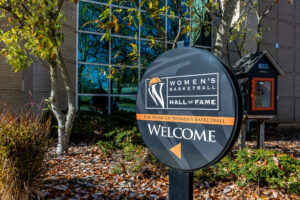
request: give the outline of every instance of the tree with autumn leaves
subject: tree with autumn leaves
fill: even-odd
[[[67,151],[69,139],[73,124],[76,112],[74,91],[62,54],[61,46],[64,36],[61,31],[63,19],[62,9],[63,3],[67,0],[0,0],[1,17],[7,20],[8,25],[6,30],[0,30],[0,39],[4,46],[1,50],[1,54],[5,57],[8,63],[17,71],[29,67],[33,62],[34,57],[38,58],[42,64],[49,72],[51,80],[51,90],[49,100],[51,110],[58,122],[58,139],[57,154],[62,155]],[[67,96],[68,110],[65,115],[58,106],[58,78],[59,74],[62,78],[65,91]],[[79,0],[74,0],[75,4]]]
[[[42,65],[49,71],[51,83],[51,90],[49,100],[51,110],[58,122],[58,139],[57,154],[62,155],[68,150],[68,144],[76,112],[74,90],[62,54],[61,46],[64,36],[61,30],[63,19],[62,7],[65,0],[0,0],[0,10],[1,18],[5,18],[8,24],[7,29],[0,31],[0,39],[4,46],[1,50],[1,54],[5,57],[8,63],[17,71],[29,67],[33,62],[34,57],[38,58]],[[244,50],[244,43],[246,35],[249,31],[245,24],[245,20],[250,8],[254,9],[257,16],[258,24],[255,36],[257,42],[258,50],[262,36],[262,19],[267,15],[277,2],[276,0],[265,0],[270,4],[262,11],[257,0],[189,0],[185,1],[175,0],[171,0],[172,4],[178,14],[178,25],[172,47],[175,48],[178,42],[183,35],[187,34],[191,37],[198,32],[203,32],[203,28],[212,21],[213,25],[209,29],[205,30],[205,35],[212,31],[215,33],[214,48],[214,53],[218,56],[224,59],[228,56],[228,46],[229,42],[234,42],[240,52]],[[168,12],[169,7],[161,7],[158,0],[143,0],[139,3],[133,0],[129,0],[136,4],[136,6],[127,10],[123,21],[125,26],[140,26],[144,23],[141,14],[140,7],[143,7],[150,16],[158,33],[158,38],[149,37],[150,41],[149,46],[154,47],[158,40],[162,52],[167,50],[165,42],[166,35],[160,23],[160,16]],[[125,11],[121,9],[112,10],[108,5],[105,10],[101,13],[98,19],[86,23],[92,23],[96,24],[105,31],[101,39],[110,40],[111,30],[118,34],[121,26],[117,15]],[[65,115],[58,106],[58,76],[62,77],[67,97],[68,109]],[[132,52],[128,55],[128,59],[138,60],[137,46],[132,43]],[[242,4],[243,8],[238,19],[232,24],[237,4]],[[193,27],[183,19],[187,15],[191,15],[193,23],[197,25]],[[182,5],[191,8],[191,12],[182,10]],[[118,0],[108,0],[109,5]],[[174,16],[174,11],[171,11],[169,15]],[[113,70],[108,76],[114,76]],[[78,3],[78,0],[73,0],[74,3]]]

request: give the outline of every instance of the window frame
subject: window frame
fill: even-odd
[[[82,93],[78,91],[79,87],[79,73],[79,69],[78,71],[80,65],[94,65],[107,66],[118,67],[118,65],[112,63],[112,41],[108,41],[108,62],[103,63],[98,61],[94,62],[86,62],[79,60],[79,54],[78,56],[79,46],[79,34],[94,35],[101,37],[104,33],[98,30],[85,30],[81,29],[79,22],[80,12],[80,3],[87,4],[96,5],[100,7],[103,6],[108,6],[107,2],[102,1],[88,0],[79,0],[76,6],[76,66],[75,89],[75,93],[76,109],[79,110],[79,103],[78,101],[81,96],[108,96],[108,114],[111,115],[111,102],[112,98],[117,96],[122,97],[124,96],[129,97],[133,97],[137,94],[114,94],[112,91],[112,80],[109,80],[108,87],[108,93],[106,94]],[[138,59],[138,66],[134,66],[126,65],[127,68],[138,68],[138,86],[144,72],[149,66],[143,66],[141,62],[141,57],[142,49],[141,44],[144,42],[151,42],[151,40],[147,38],[142,37],[142,32],[140,24],[137,31],[138,35],[137,38],[127,35],[118,34],[110,32],[111,36],[115,38],[126,39],[132,39],[137,40],[138,52],[140,55]],[[168,21],[171,16],[167,11],[161,15],[164,19],[165,41],[164,40],[166,49],[168,49],[168,46],[174,43],[168,39]],[[213,33],[212,31],[211,42],[211,46],[191,45],[191,37],[189,37],[189,41],[190,45],[196,48],[203,48],[209,51],[213,51]],[[110,9],[117,8],[125,9],[129,9],[132,7],[123,5],[113,4],[109,4]],[[184,18],[192,24],[192,20],[191,16]],[[138,7],[140,13],[147,12],[140,7]],[[164,5],[168,5],[168,0],[162,0]],[[157,44],[161,41],[154,40]],[[180,17],[176,16],[174,17],[177,19]],[[141,0],[139,0],[140,4]]]
[[[274,103],[275,93],[275,82],[274,78],[269,78],[253,77],[252,80],[251,100],[251,110],[256,111],[274,111],[275,107],[275,101]],[[272,83],[271,84],[271,88],[270,105],[269,107],[256,107],[255,104],[255,83],[259,81],[268,82]]]

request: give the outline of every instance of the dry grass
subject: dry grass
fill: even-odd
[[[27,110],[15,117],[9,108],[8,110],[4,105],[0,112],[0,200],[27,200],[32,198],[47,169],[47,165],[45,157],[50,146],[50,142],[47,136],[49,131],[50,124],[50,120],[43,119],[42,115],[34,113],[32,109]]]

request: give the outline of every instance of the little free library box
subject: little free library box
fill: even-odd
[[[244,114],[249,117],[255,118],[255,116],[273,116],[277,114],[277,80],[279,75],[284,75],[283,71],[267,50],[264,50],[255,54],[249,54],[240,59],[237,63],[234,64],[233,69],[240,85],[244,102]]]
[[[144,75],[140,84],[137,98],[136,111],[137,123],[143,139],[146,145],[153,154],[164,164],[176,170],[181,170],[189,172],[212,165],[221,159],[233,145],[238,135],[242,119],[242,113],[243,109],[242,98],[237,80],[229,67],[211,53],[207,51],[189,47],[183,47],[168,51],[156,59],[147,70]]]

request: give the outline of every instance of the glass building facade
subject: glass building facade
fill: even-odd
[[[76,76],[76,102],[77,110],[87,110],[107,114],[113,114],[117,112],[123,111],[135,113],[135,108],[136,96],[139,82],[143,74],[152,61],[164,51],[172,48],[173,42],[177,35],[179,18],[177,10],[173,0],[160,0],[159,7],[170,7],[165,11],[159,14],[160,18],[153,19],[147,10],[148,1],[141,7],[139,7],[139,0],[119,0],[109,6],[111,11],[123,9],[117,15],[120,26],[118,34],[112,28],[111,33],[111,40],[100,40],[105,31],[95,24],[87,22],[98,20],[100,14],[105,10],[108,0],[79,0],[77,7],[77,57],[76,61],[77,65]],[[191,26],[191,32],[186,34],[181,35],[179,41],[183,41],[187,45],[211,50],[213,37],[211,32],[203,30],[212,24],[206,25],[201,32],[192,30],[197,26],[198,30],[200,25],[196,23],[190,17],[190,11],[183,2],[180,10],[185,12],[185,17],[183,21],[184,26]],[[142,18],[142,21],[137,20],[137,26],[127,26],[127,22],[123,21],[127,11],[132,8],[138,8]],[[138,55],[136,59],[132,59],[128,55],[135,50]],[[154,40],[155,45],[148,45]]]

